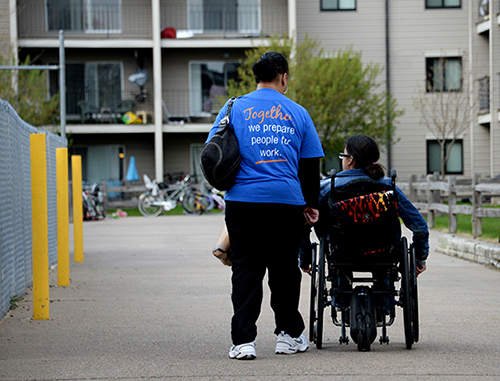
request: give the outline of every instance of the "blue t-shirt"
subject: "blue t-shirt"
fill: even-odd
[[[231,201],[278,203],[301,205],[305,204],[298,177],[298,164],[300,158],[317,158],[325,156],[315,127],[307,110],[274,89],[263,88],[240,97],[232,105],[230,117],[230,124],[234,129],[242,158],[241,167],[236,177],[235,185],[226,192],[226,200]],[[219,113],[209,134],[207,143],[218,128],[219,122],[225,115],[227,108],[227,102]]]

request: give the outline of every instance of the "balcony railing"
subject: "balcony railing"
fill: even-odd
[[[483,113],[482,114],[490,112],[490,78],[486,76],[478,80],[479,86],[479,91],[478,95],[479,101],[479,113]]]
[[[49,6],[49,2],[37,1],[28,3],[18,9],[18,32],[20,38],[35,38],[51,36],[55,36],[58,31],[62,29],[68,34],[76,35],[81,34],[88,36],[95,34],[101,39],[105,34],[108,38],[114,36],[118,38],[151,38],[151,4],[129,5],[95,5],[91,7],[85,5],[86,1],[69,6]]]
[[[188,5],[187,14],[188,12],[188,29],[202,33],[233,32],[238,32],[259,33],[260,29],[260,6],[257,4],[237,7],[235,2],[233,6],[223,6],[219,8],[218,6],[207,7],[207,3],[196,5]]]
[[[202,91],[189,90],[163,90],[163,97],[164,117],[168,120],[175,120],[184,119],[185,121],[194,122],[212,123],[215,117],[228,98],[222,93],[219,95],[210,94]]]
[[[69,88],[66,94],[66,111],[68,120],[84,123],[122,123],[121,118],[126,112],[145,108],[140,106],[139,102],[135,101],[129,92],[119,92],[115,93],[111,92],[105,94],[102,91],[97,98],[90,95],[83,90],[73,90]]]
[[[98,99],[83,91],[68,90],[67,95],[67,119],[84,124],[107,123],[122,123],[121,118],[128,110],[135,113],[140,110],[144,110],[150,113],[153,111],[151,102],[144,103],[133,99],[133,95],[128,92],[101,94]],[[163,90],[163,122],[168,123],[184,121],[186,123],[213,123],[216,115],[227,99],[227,96],[209,96],[204,93],[187,90]],[[154,93],[148,94],[149,101],[153,99]]]
[[[119,4],[113,5],[98,5],[90,7],[84,7],[82,3],[74,4],[70,3],[68,7],[61,6],[55,7],[50,7],[50,2],[47,7],[48,25],[48,30],[57,32],[62,29],[68,32],[105,33],[121,33],[122,29],[122,21],[121,8]]]
[[[223,5],[214,5],[210,6],[209,2],[203,2],[199,0],[187,0],[187,4],[179,5],[163,0],[161,4],[161,22],[163,27],[172,27],[177,30],[187,30],[198,35],[262,35],[282,35],[288,32],[288,10],[286,2],[279,2],[266,1],[264,5],[259,1],[244,1],[245,5],[239,4],[230,5],[231,1],[225,1]]]
[[[54,36],[61,28],[74,36],[83,35],[87,38],[92,38],[93,33],[99,39],[104,35],[108,38],[152,38],[152,28],[151,5],[148,1],[130,5],[119,3],[115,5],[95,5],[91,6],[84,0],[75,3],[69,2],[70,6],[61,6],[65,1],[33,1],[25,2],[22,7],[18,7],[18,33],[20,38],[40,38]],[[276,34],[282,35],[288,32],[288,11],[286,2],[277,2],[267,1],[263,4],[259,1],[246,1],[244,5],[227,5],[230,1],[225,2],[225,6],[205,6],[201,0],[187,0],[187,4],[174,4],[170,1],[162,0],[160,5],[161,17],[161,28],[172,27],[177,30],[187,30],[196,35],[253,36],[258,35],[272,36]]]

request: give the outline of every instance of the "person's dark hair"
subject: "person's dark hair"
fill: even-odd
[[[282,54],[274,51],[270,51],[263,54],[260,58],[260,60],[252,65],[252,71],[253,71],[256,83],[265,82],[271,82],[277,78],[278,74],[283,74],[288,73],[289,69],[287,60]]]
[[[371,138],[365,135],[355,135],[345,140],[344,146],[348,154],[352,156],[355,162],[356,167],[359,168],[364,169],[367,175],[371,178],[377,180],[383,178],[385,174],[384,167],[376,162],[380,159],[380,152],[377,143]]]

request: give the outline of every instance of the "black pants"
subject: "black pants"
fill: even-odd
[[[226,202],[226,220],[232,252],[232,301],[234,314],[231,323],[232,344],[237,345],[254,341],[257,335],[256,323],[260,314],[263,295],[263,280],[267,268],[271,297],[271,306],[275,315],[275,335],[283,331],[293,337],[299,337],[305,328],[303,319],[298,309],[300,294],[301,271],[298,266],[298,250],[304,223],[303,206],[279,204],[234,202]]]

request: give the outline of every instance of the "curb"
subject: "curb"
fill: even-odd
[[[500,244],[490,243],[472,239],[455,236],[454,234],[446,234],[438,237],[438,246],[435,250],[444,254],[476,262],[480,264],[492,266],[500,269]]]

